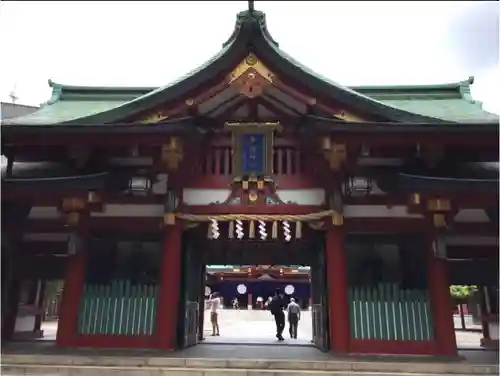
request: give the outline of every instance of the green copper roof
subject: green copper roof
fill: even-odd
[[[482,103],[472,99],[470,95],[470,86],[474,81],[471,79],[451,84],[407,86],[358,86],[349,88],[355,91],[386,104],[407,111],[440,119],[456,122],[479,122],[498,121],[498,116],[482,109]],[[52,97],[37,111],[28,115],[5,121],[5,124],[23,124],[27,125],[63,123],[112,109],[139,98],[158,89],[154,87],[92,87],[63,85],[48,81],[53,90]]]

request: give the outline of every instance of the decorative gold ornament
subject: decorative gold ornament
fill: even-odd
[[[251,66],[255,65],[258,61],[257,57],[254,54],[250,53],[245,59],[246,65],[247,63],[250,67]]]
[[[169,142],[162,145],[161,156],[162,162],[164,162],[170,170],[175,170],[178,168],[179,164],[183,158],[183,153],[181,140],[176,137],[170,137]]]
[[[66,212],[77,211],[82,210],[86,207],[86,203],[84,199],[82,198],[76,197],[73,197],[69,198],[63,198],[61,206],[63,211]]]
[[[329,163],[331,170],[338,171],[347,158],[347,150],[345,144],[339,144],[333,143],[329,146],[330,138],[323,138],[323,153],[326,159]],[[328,148],[330,149],[325,149]]]
[[[77,212],[71,212],[66,214],[66,222],[69,227],[77,227],[79,224],[80,218],[80,214]]]
[[[165,213],[164,216],[164,224],[167,225],[175,225],[176,220],[176,216],[175,213]]]
[[[254,191],[250,191],[252,192],[249,192],[248,196],[249,200],[251,203],[255,203],[257,201],[258,197],[258,193]]]
[[[252,69],[252,72],[256,71],[255,72],[270,83],[274,82],[276,78],[275,74],[265,66],[255,54],[249,53],[243,60],[231,73],[229,77],[229,83],[233,83],[250,69]]]
[[[249,235],[248,235],[250,239],[256,238],[255,237],[255,224],[254,220],[251,220],[249,224]]]
[[[152,124],[157,123],[168,118],[168,115],[164,115],[162,111],[158,112],[157,112],[150,114],[149,114],[143,119],[139,121],[139,123],[146,124]]]
[[[339,226],[343,225],[344,219],[342,214],[335,212],[332,215],[332,224],[335,226]]]
[[[100,198],[96,192],[94,191],[89,191],[88,194],[87,199],[88,203],[98,203],[100,202]]]
[[[443,228],[447,226],[445,214],[441,213],[437,213],[433,214],[433,223],[436,228]]]
[[[352,122],[363,122],[367,121],[366,119],[357,115],[342,109],[332,115],[337,118],[345,121]]]
[[[250,98],[254,98],[261,95],[265,87],[274,83],[276,78],[274,74],[251,52],[231,73],[228,80],[230,85],[235,86],[240,93]]]
[[[421,201],[421,198],[419,193],[414,193],[413,195],[412,193],[411,199],[411,203],[414,205],[420,205]]]
[[[276,239],[278,236],[278,221],[273,221],[271,237],[274,239]]]
[[[302,222],[298,221],[295,224],[295,237],[298,239],[300,239],[302,235]]]
[[[427,203],[427,208],[429,211],[436,212],[443,212],[450,211],[451,209],[451,201],[448,199],[430,199]]]

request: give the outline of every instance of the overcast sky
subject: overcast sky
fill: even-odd
[[[2,51],[0,75],[0,100],[9,101],[9,93],[15,87],[19,103],[36,105],[47,100],[51,93],[46,81],[50,78],[63,84],[106,86],[160,86],[168,83],[203,63],[220,50],[222,44],[232,32],[237,12],[247,7],[247,1],[221,2],[202,1],[134,2],[76,2],[10,1],[0,3],[0,36]],[[418,2],[371,2],[255,1],[255,8],[266,13],[269,30],[282,49],[315,71],[345,85],[381,84],[425,84],[454,82],[467,79],[471,74],[477,78],[472,91],[475,99],[482,100],[489,111],[500,112],[499,94],[500,72],[498,68],[499,32],[498,22],[499,2],[443,2],[436,1]]]

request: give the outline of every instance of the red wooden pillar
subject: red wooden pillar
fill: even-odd
[[[62,300],[59,309],[59,316],[56,343],[59,346],[71,346],[75,344],[78,335],[77,328],[79,308],[85,282],[85,278],[87,261],[87,237],[82,235],[82,242],[83,246],[78,253],[69,257],[66,267],[65,280],[62,296]]]
[[[429,231],[427,238],[428,270],[428,287],[433,317],[435,342],[436,346],[435,353],[437,355],[453,356],[457,355],[457,349],[452,310],[452,300],[449,288],[447,260],[434,257],[433,243],[436,235],[433,231]]]
[[[161,270],[161,283],[159,293],[158,307],[155,330],[157,338],[157,344],[159,348],[171,350],[175,348],[176,341],[177,311],[180,299],[181,258],[181,242],[182,228],[180,224],[167,226],[165,230]]]
[[[331,347],[332,351],[338,353],[347,353],[349,349],[350,332],[349,325],[348,296],[346,255],[345,254],[343,230],[339,227],[332,227],[326,234],[326,265],[329,311],[329,324]]]

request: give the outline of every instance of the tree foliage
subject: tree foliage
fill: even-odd
[[[473,286],[473,285],[469,286],[463,285],[453,285],[451,286],[450,287],[450,292],[453,298],[458,299],[465,299],[469,298],[472,293],[476,291],[477,291],[477,286]]]

